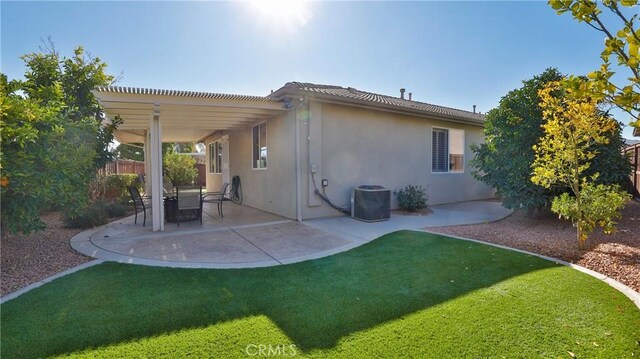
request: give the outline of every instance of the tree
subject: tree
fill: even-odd
[[[523,81],[523,87],[511,91],[501,99],[498,107],[488,112],[484,130],[485,142],[479,146],[472,146],[475,156],[472,162],[475,168],[472,173],[477,179],[495,188],[505,207],[513,209],[523,208],[532,211],[550,207],[553,197],[570,189],[561,184],[546,188],[531,182],[530,177],[535,156],[533,147],[545,135],[542,126],[546,121],[543,117],[538,91],[550,82],[562,80],[564,75],[551,67],[532,79]],[[589,171],[601,173],[597,183],[624,183],[630,171],[629,161],[621,155],[623,140],[619,128],[607,133],[609,142],[596,149],[597,154]]]
[[[186,142],[182,143],[174,143],[174,148],[177,153],[191,153],[195,152],[195,143],[191,142]]]
[[[620,209],[630,197],[616,185],[594,184],[595,179],[600,175],[596,173],[589,178],[586,174],[597,155],[596,146],[608,145],[609,139],[608,133],[615,131],[618,127],[617,122],[598,109],[598,99],[577,94],[570,89],[563,89],[560,81],[549,82],[544,89],[540,90],[541,106],[546,122],[543,126],[544,136],[534,148],[535,157],[531,181],[548,189],[559,184],[568,186],[571,190],[573,197],[565,193],[553,199],[552,210],[561,216],[572,220],[577,229],[578,248],[583,249],[589,234],[599,225],[610,233],[613,229],[613,219],[619,216]],[[558,96],[557,92],[563,92],[563,96]]]
[[[72,215],[82,209],[88,200],[88,184],[96,175],[95,169],[104,165],[113,155],[107,150],[120,119],[116,119],[110,124],[103,126],[101,113],[97,102],[91,91],[95,86],[111,84],[115,77],[105,74],[106,64],[85,54],[82,47],[77,47],[72,58],[60,57],[50,41],[41,52],[28,54],[22,57],[26,64],[25,81],[10,80],[3,73],[0,77],[0,126],[1,146],[0,150],[1,186],[1,217],[3,232],[19,232],[26,233],[45,228],[39,217],[41,211],[55,207],[60,208]]]
[[[197,161],[189,155],[176,153],[169,153],[163,157],[164,167],[167,175],[174,186],[192,185],[197,176],[198,172],[195,166]]]
[[[83,121],[90,117],[97,123],[103,125],[95,127],[96,145],[94,161],[94,168],[101,168],[114,158],[109,146],[114,138],[113,133],[122,120],[118,119],[108,124],[102,124],[103,117],[101,109],[91,90],[98,86],[107,86],[113,84],[118,78],[106,73],[107,65],[98,58],[94,58],[85,52],[83,46],[76,46],[73,57],[69,58],[60,55],[55,49],[53,42],[49,39],[44,45],[39,52],[23,55],[22,58],[26,65],[25,80],[20,84],[20,88],[28,98],[43,106],[60,107],[67,111],[69,118],[73,121]]]
[[[2,141],[0,149],[0,165],[2,169],[2,178],[0,190],[1,201],[1,222],[3,233],[27,233],[44,228],[44,224],[40,219],[40,211],[53,205],[73,211],[81,208],[87,198],[86,185],[94,176],[93,161],[96,138],[93,134],[97,125],[94,121],[73,121],[60,103],[54,101],[52,106],[43,106],[36,100],[24,98],[16,93],[21,85],[15,81],[9,82],[3,73],[0,77],[0,137]]]
[[[472,150],[475,154],[472,164],[475,168],[472,172],[475,178],[495,188],[505,207],[513,209],[525,208],[529,210],[540,209],[549,205],[554,190],[535,185],[530,180],[531,165],[534,159],[532,146],[538,142],[543,133],[541,126],[543,122],[542,112],[539,106],[538,91],[543,88],[549,82],[562,79],[562,74],[551,67],[532,79],[524,81],[521,88],[512,90],[501,99],[498,107],[489,111],[486,117],[484,130],[485,142],[479,146],[472,146]]]
[[[139,161],[144,161],[144,153],[143,144],[134,144],[136,145],[126,144],[122,143],[117,146],[114,151],[115,154],[118,158]]]
[[[594,71],[588,75],[590,81],[585,82],[574,76],[570,77],[564,87],[571,87],[574,92],[588,93],[592,97],[599,101],[604,101],[617,107],[629,114],[632,119],[631,125],[640,129],[640,29],[635,22],[639,15],[637,10],[638,0],[605,0],[598,2],[591,0],[549,0],[550,6],[560,14],[569,12],[579,22],[583,22],[605,35],[604,49],[601,54],[602,62],[600,69]],[[611,59],[612,55],[616,58],[618,67],[629,70],[626,85],[620,86],[615,84],[613,78],[615,72],[611,67]],[[610,19],[611,23],[607,23]]]

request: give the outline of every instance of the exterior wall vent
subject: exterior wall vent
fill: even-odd
[[[351,200],[352,208],[352,217],[359,220],[367,222],[390,220],[390,203],[391,195],[390,190],[386,189],[382,186],[376,185],[360,185],[352,191],[352,196]]]

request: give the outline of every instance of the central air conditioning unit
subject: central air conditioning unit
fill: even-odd
[[[351,204],[351,216],[356,219],[368,222],[382,221],[390,219],[390,206],[391,194],[390,190],[386,189],[382,186],[376,185],[360,185],[352,191]]]

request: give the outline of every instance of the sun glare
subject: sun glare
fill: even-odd
[[[253,8],[257,10],[259,16],[264,19],[289,28],[304,26],[309,21],[311,17],[304,0],[253,0],[250,3]]]

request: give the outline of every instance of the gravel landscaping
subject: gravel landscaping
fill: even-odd
[[[574,263],[609,276],[630,287],[636,291],[640,291],[640,201],[630,201],[623,211],[614,234],[607,235],[598,230],[591,235],[588,242],[589,250],[580,252],[577,248],[576,231],[569,221],[558,219],[556,215],[552,213],[539,214],[531,218],[523,211],[519,211],[500,221],[484,224],[425,228],[430,231],[481,240],[550,256]]]
[[[4,295],[68,269],[87,262],[93,259],[77,252],[70,247],[69,240],[75,235],[81,232],[81,229],[69,229],[63,227],[60,212],[45,213],[41,218],[47,225],[47,230],[34,233],[28,236],[20,235],[9,235],[1,237],[1,257],[0,294]]]

